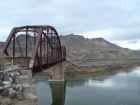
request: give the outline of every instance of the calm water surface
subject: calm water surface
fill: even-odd
[[[39,99],[39,105],[140,105],[140,67],[134,67],[136,68],[132,68],[123,70],[108,71],[99,73],[77,74],[67,74],[67,81],[64,83],[50,83],[46,80],[48,80],[48,76],[38,76],[34,77],[37,79],[36,93]]]

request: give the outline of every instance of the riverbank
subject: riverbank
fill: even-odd
[[[84,67],[79,67],[79,69],[75,70],[72,71],[79,72],[97,72],[109,70],[115,70],[120,68],[123,69],[132,67],[136,66],[140,66],[140,63],[132,63],[130,64],[123,64],[119,65],[121,64],[107,65],[98,66],[94,67],[96,66],[90,67],[86,68],[88,67],[82,68]],[[72,72],[70,71],[64,71],[67,72]]]
[[[81,59],[83,60],[79,59],[81,60],[77,59],[71,59],[73,60],[68,60],[62,63],[62,66],[65,73],[74,72],[98,72],[108,70],[113,70],[121,68],[127,68],[136,66],[140,66],[140,60],[138,59],[123,59],[125,60],[119,59],[110,59],[106,60],[102,59]],[[53,68],[52,66],[52,68],[45,70],[40,74],[44,73],[42,74],[47,73],[51,73],[51,71]]]

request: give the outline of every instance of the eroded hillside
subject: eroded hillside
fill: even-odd
[[[102,38],[95,38],[91,39],[85,38],[81,35],[77,35],[69,34],[71,35],[60,36],[60,38],[62,45],[66,47],[67,54],[67,58],[74,58],[78,59],[82,58],[90,59],[88,58],[95,59],[140,59],[140,52],[134,51],[127,48],[122,48],[114,44],[109,42],[106,40]],[[21,46],[25,47],[25,37],[24,35],[20,35],[18,36],[20,41]],[[5,42],[1,42],[0,45],[2,47],[4,43]],[[11,44],[12,46],[12,41]]]
[[[126,48],[122,48],[116,45],[109,42],[102,38],[97,38],[89,39],[82,37],[84,36],[77,35],[73,35],[69,34],[71,35],[61,36],[60,35],[60,39],[63,46],[66,46],[67,52],[67,57],[70,58],[74,58],[78,59],[83,58],[91,58],[95,59],[93,58],[102,59],[139,59],[140,57],[140,53],[134,51]]]

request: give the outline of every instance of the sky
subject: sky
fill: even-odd
[[[50,25],[54,27],[60,35],[65,35],[73,33],[74,34],[78,35],[82,35],[86,38],[96,38],[101,37],[113,43],[125,48],[129,48],[134,50],[139,49],[140,49],[140,0],[0,0],[0,41],[6,41],[7,38],[12,29],[12,28],[17,27],[28,25]]]

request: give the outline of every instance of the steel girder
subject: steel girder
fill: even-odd
[[[14,57],[21,56],[21,58],[23,58],[30,57],[30,61],[25,61],[26,63],[28,62],[28,68],[34,71],[38,71],[43,69],[41,68],[47,67],[50,65],[66,60],[66,51],[65,47],[62,47],[60,41],[58,34],[55,28],[51,26],[47,25],[45,26],[27,26],[17,27],[13,28],[10,34],[7,39],[3,49],[3,53],[4,53],[8,56],[12,56]],[[23,39],[19,36],[24,36]],[[39,63],[37,64],[35,66],[35,63]],[[8,48],[11,48],[9,51]],[[18,52],[17,54],[17,50],[18,48]],[[10,53],[12,50],[12,54]],[[34,69],[37,68],[36,70]],[[20,52],[20,56],[19,54]],[[23,43],[24,42],[26,43]]]

